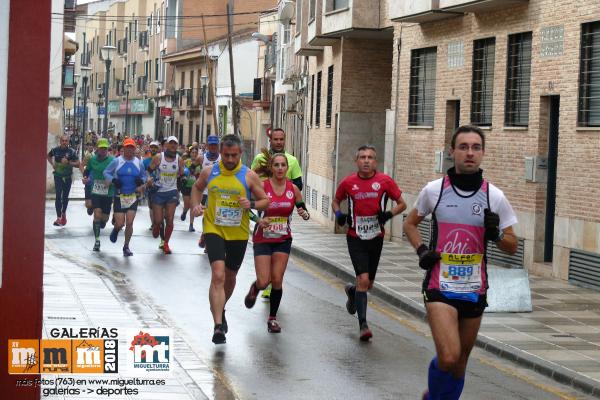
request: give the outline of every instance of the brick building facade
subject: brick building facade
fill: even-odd
[[[421,9],[410,3],[390,9],[390,16],[395,22],[395,45],[392,93],[392,122],[396,135],[395,160],[395,177],[410,205],[426,182],[443,176],[436,171],[436,152],[448,149],[451,132],[457,124],[473,123],[482,126],[486,134],[486,153],[482,167],[486,177],[504,191],[518,215],[517,235],[522,239],[523,263],[530,271],[599,287],[600,243],[599,173],[600,126],[597,116],[600,111],[600,103],[594,99],[595,88],[600,84],[600,75],[593,72],[599,62],[594,60],[600,49],[600,5],[594,2],[532,0],[528,1],[439,1],[439,10],[434,13],[432,2],[420,2]]]

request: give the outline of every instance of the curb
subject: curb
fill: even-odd
[[[515,363],[525,368],[532,370],[557,382],[575,389],[589,395],[600,398],[600,383],[559,365],[543,360],[517,348],[504,344],[486,336],[478,335],[475,346],[498,357]],[[376,296],[388,303],[426,322],[426,313],[424,307],[407,299],[401,297],[379,283],[375,282],[371,292]],[[341,279],[350,281],[355,279],[355,274],[338,265],[302,248],[292,245],[291,254],[322,268],[333,275]]]

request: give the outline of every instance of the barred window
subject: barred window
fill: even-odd
[[[317,72],[317,81],[316,96],[315,125],[318,127],[320,124],[320,113],[321,97],[322,75],[322,71]]]
[[[315,82],[315,78],[314,73],[311,77],[311,92],[310,111],[310,127],[314,126],[313,125],[314,109],[314,98]]]
[[[584,127],[596,127],[600,126],[600,21],[588,23],[582,25],[580,60],[578,116],[578,125]]]
[[[411,55],[410,87],[409,94],[409,125],[418,126],[433,126],[435,107],[436,62],[437,47],[412,50]]]
[[[476,125],[483,126],[492,126],[493,89],[495,56],[495,38],[487,38],[474,41],[473,56],[472,89],[471,112],[471,122]]]
[[[532,43],[532,32],[526,32],[517,34],[509,35],[508,42],[507,76],[506,87],[505,126],[520,126],[527,127],[529,114],[530,84]]]
[[[333,79],[334,69],[333,65],[328,68],[327,96],[326,113],[326,127],[331,127],[332,106],[333,84]]]

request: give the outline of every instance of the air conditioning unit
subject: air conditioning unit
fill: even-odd
[[[547,176],[548,164],[547,157],[543,156],[532,156],[530,157],[525,157],[525,180],[529,182],[533,182],[542,183],[547,182]]]
[[[287,90],[285,94],[285,108],[286,112],[288,112],[292,113],[296,112],[297,104],[296,106],[297,100],[297,94],[295,90]]]
[[[280,22],[284,25],[289,25],[291,20],[295,15],[295,6],[294,1],[284,0],[280,4],[278,11],[278,18]]]

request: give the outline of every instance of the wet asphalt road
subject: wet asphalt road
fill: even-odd
[[[122,257],[123,232],[115,245],[109,242],[110,222],[102,234],[101,253],[92,252],[91,218],[86,215],[82,202],[72,202],[69,207],[68,224],[65,228],[53,228],[54,213],[53,202],[46,202],[46,239],[56,249],[91,265],[98,265],[123,273],[130,282],[128,290],[136,295],[132,301],[145,301],[188,341],[214,371],[218,382],[241,399],[341,399],[350,398],[419,399],[426,385],[428,364],[433,354],[433,345],[426,325],[372,297],[368,317],[374,337],[371,343],[358,342],[358,324],[356,318],[347,314],[344,304],[343,282],[300,260],[291,260],[285,276],[283,298],[278,316],[282,329],[282,334],[268,334],[266,327],[269,303],[259,298],[253,310],[246,309],[242,301],[254,276],[251,244],[239,274],[236,291],[226,307],[229,330],[226,345],[215,346],[211,341],[213,323],[208,304],[208,288],[210,281],[210,268],[207,257],[197,245],[199,234],[187,232],[188,223],[179,221],[181,207],[177,209],[175,230],[171,241],[172,255],[164,255],[158,249],[158,240],[151,237],[147,207],[140,207],[134,226],[134,234],[130,247],[135,256],[127,258]],[[464,399],[566,399],[586,397],[536,374],[495,358],[476,349],[469,365]],[[201,227],[199,219],[195,224],[197,230]]]

